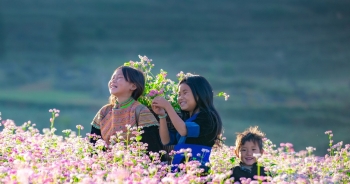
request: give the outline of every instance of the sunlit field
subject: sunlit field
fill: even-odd
[[[11,120],[2,120],[1,125],[3,129],[0,133],[0,183],[148,183],[233,183],[231,168],[238,164],[239,160],[234,154],[234,147],[225,145],[213,149],[210,158],[210,162],[205,164],[210,169],[205,172],[200,166],[200,160],[191,160],[191,150],[188,149],[170,153],[171,157],[175,154],[185,154],[186,159],[185,163],[178,165],[179,171],[172,171],[173,165],[159,159],[167,153],[163,150],[158,153],[145,153],[147,145],[142,143],[142,129],[128,127],[129,140],[119,139],[115,144],[108,147],[106,151],[102,150],[106,146],[104,141],[100,140],[94,145],[88,142],[92,135],[82,135],[81,130],[85,128],[81,125],[76,125],[74,130],[69,129],[63,130],[60,136],[56,131],[55,122],[59,121],[61,111],[51,108],[47,116],[50,121],[49,126],[41,131],[36,128],[35,124],[28,122],[18,126]],[[332,131],[326,131],[324,136],[328,139],[329,147],[325,156],[321,157],[313,155],[314,147],[308,147],[304,150],[295,152],[292,143],[282,143],[276,146],[268,139],[264,139],[264,154],[258,157],[258,166],[264,166],[267,177],[256,176],[256,180],[242,179],[242,183],[291,183],[350,183],[350,145],[342,142],[334,143]],[[206,154],[205,149],[202,154]]]

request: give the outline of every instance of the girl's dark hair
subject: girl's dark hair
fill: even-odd
[[[213,101],[213,92],[212,88],[210,84],[204,77],[197,75],[189,75],[191,76],[186,76],[179,82],[179,86],[181,84],[187,84],[190,88],[193,94],[196,104],[196,108],[195,106],[194,113],[198,108],[200,112],[204,112],[208,113],[210,118],[209,125],[217,128],[214,131],[216,131],[216,137],[213,139],[220,139],[220,137],[219,137],[222,132],[222,122],[218,112],[217,111],[214,106]],[[188,119],[189,117],[189,113],[181,110],[181,112],[183,119]]]
[[[136,89],[133,91],[132,96],[133,99],[136,100],[143,94],[145,87],[145,78],[143,73],[139,70],[135,69],[131,67],[125,66],[120,66],[114,71],[116,71],[119,69],[121,69],[125,80],[136,85]],[[109,98],[109,102],[110,104],[114,104],[116,100],[116,95],[115,97],[112,93]]]

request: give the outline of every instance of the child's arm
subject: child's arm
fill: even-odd
[[[165,145],[169,143],[170,142],[170,138],[167,124],[166,119],[165,117],[164,118],[160,118],[159,121],[160,125],[159,129],[159,133],[161,140],[162,144]],[[164,109],[156,106],[154,105],[152,105],[152,109],[159,117],[166,116],[164,115],[166,114]]]
[[[157,96],[154,100],[153,99],[152,105],[165,109],[165,110],[168,114],[169,118],[170,116],[171,121],[175,128],[181,136],[186,136],[187,134],[187,130],[186,126],[184,122],[178,115],[174,109],[171,105],[165,98]]]
[[[93,119],[91,123],[91,134],[96,134],[96,136],[102,137],[100,127],[100,123],[105,116],[111,109],[112,108],[111,105],[107,104],[108,105],[103,106],[97,113]],[[93,138],[90,138],[90,143],[91,143],[95,144],[97,140],[97,137]]]

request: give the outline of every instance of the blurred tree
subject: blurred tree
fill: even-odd
[[[59,51],[61,56],[65,58],[71,58],[77,51],[77,43],[79,40],[79,34],[76,28],[75,29],[75,25],[72,20],[64,19],[61,24],[61,29],[59,33],[58,37],[60,44],[60,49]]]

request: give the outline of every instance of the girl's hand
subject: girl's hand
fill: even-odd
[[[158,114],[156,115],[161,115],[161,116],[165,115],[165,111],[164,108],[161,108],[157,106],[152,104],[152,106],[151,106],[154,113]]]
[[[165,109],[170,106],[172,105],[163,97],[159,96],[158,96],[154,98],[152,102],[152,106],[154,105],[161,108]]]

